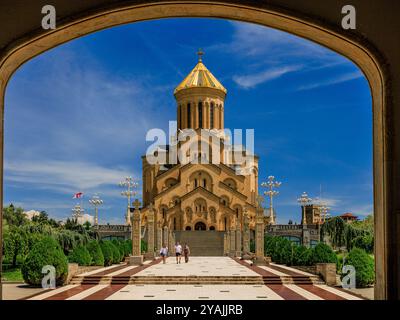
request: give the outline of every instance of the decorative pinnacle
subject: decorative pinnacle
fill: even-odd
[[[203,50],[200,48],[199,48],[197,52],[198,57],[198,61],[201,62],[202,61],[202,57],[204,54]]]

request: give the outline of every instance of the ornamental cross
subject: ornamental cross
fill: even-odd
[[[141,204],[139,200],[137,198],[133,203],[133,204],[135,208],[135,209],[139,209],[139,208]]]
[[[197,54],[199,58],[199,59],[197,60],[202,61],[202,55],[204,55],[204,53],[202,49],[200,47],[199,50],[198,49]]]

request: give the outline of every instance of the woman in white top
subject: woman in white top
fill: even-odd
[[[164,265],[166,262],[166,258],[168,253],[168,249],[166,245],[164,243],[160,251],[160,254],[163,260]]]

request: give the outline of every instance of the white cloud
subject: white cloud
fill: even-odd
[[[23,212],[29,220],[32,220],[33,217],[41,215],[40,214],[40,212],[35,210],[28,210],[30,211],[25,211]]]
[[[247,75],[233,75],[233,81],[241,87],[246,89],[255,87],[257,85],[269,81],[276,79],[288,73],[296,71],[301,69],[301,66],[285,66],[285,67],[269,69],[261,72]]]
[[[86,162],[70,162],[50,160],[34,161],[36,160],[28,161],[6,161],[5,166],[5,180],[8,181],[29,184],[36,183],[50,187],[53,186],[64,191],[69,191],[71,195],[77,190],[81,190],[95,188],[105,184],[117,184],[121,178],[131,174],[128,170],[119,168],[114,169],[98,165],[94,163]]]
[[[84,224],[85,222],[89,222],[92,226],[94,223],[94,216],[92,216],[88,214],[83,214],[82,216],[77,218],[77,223],[80,224]]]
[[[309,90],[317,88],[329,86],[349,81],[361,78],[363,77],[363,75],[361,71],[357,71],[355,72],[347,73],[334,78],[323,81],[318,82],[305,85],[298,87],[297,91]]]

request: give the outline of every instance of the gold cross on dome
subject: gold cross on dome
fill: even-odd
[[[202,61],[202,55],[204,55],[204,53],[202,49],[200,47],[197,52],[198,57],[199,57],[198,61]]]
[[[139,209],[139,208],[141,204],[139,200],[137,198],[133,203],[133,204],[135,208],[135,209]]]

